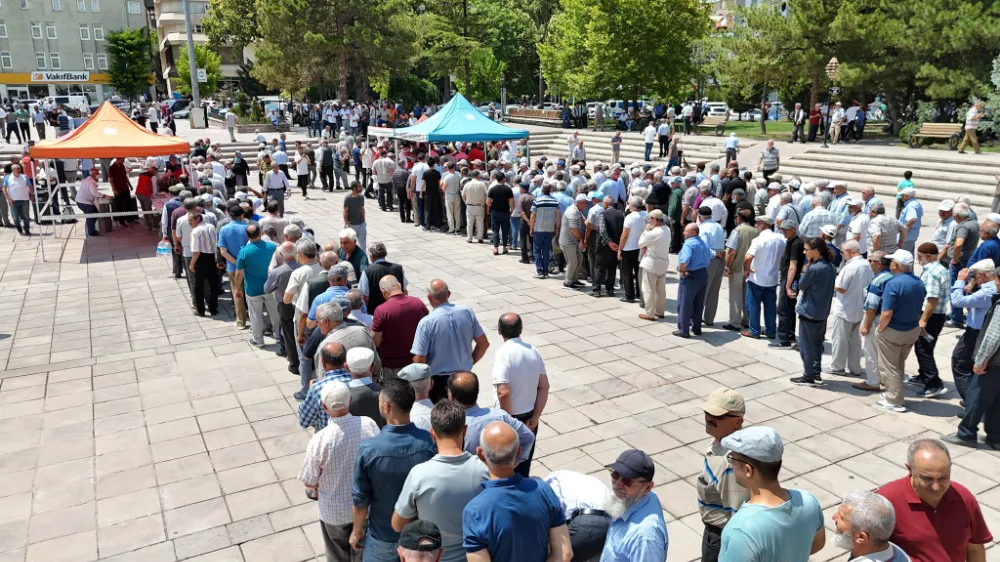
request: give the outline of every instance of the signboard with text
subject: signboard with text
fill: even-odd
[[[34,71],[30,73],[31,75],[31,82],[42,82],[47,83],[68,82],[73,83],[86,82],[90,81],[90,71]]]

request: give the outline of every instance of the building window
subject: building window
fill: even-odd
[[[84,53],[83,58],[84,70],[94,70],[94,59],[93,54],[89,53]]]
[[[129,14],[137,15],[140,14],[140,2],[136,0],[129,0],[127,3],[127,9]]]
[[[103,25],[93,25],[93,35],[95,41],[104,41],[104,34]]]
[[[87,24],[80,24],[79,27],[81,40],[87,41],[90,40],[90,32],[89,28]]]
[[[106,54],[97,54],[97,61],[98,69],[103,70],[108,70],[108,62]]]
[[[45,52],[35,52],[36,62],[36,67],[41,70],[45,70],[47,67],[47,58]]]
[[[61,56],[57,53],[50,53],[50,62],[52,70],[57,70],[61,69]]]
[[[53,11],[61,11],[62,7],[61,0],[52,0],[52,7]]]
[[[54,22],[46,22],[45,26],[46,28],[46,35],[48,39],[57,39],[57,33],[56,26]]]
[[[87,3],[86,0],[77,0],[78,13],[79,12],[86,12]]]
[[[42,31],[42,27],[40,22],[31,22],[31,34],[33,39],[43,39]]]
[[[203,33],[204,29],[202,25],[195,24],[193,27],[193,33],[199,33],[197,34]]]
[[[19,0],[19,5],[20,9],[28,9],[28,0]]]
[[[6,22],[2,20],[0,20],[0,38],[8,38]]]
[[[7,51],[0,51],[0,67],[8,69],[12,67],[12,62],[11,53]]]
[[[91,0],[91,6],[92,12],[100,12],[100,0]]]
[[[207,13],[208,5],[207,3],[192,2],[190,5],[190,9],[192,14],[203,14]]]

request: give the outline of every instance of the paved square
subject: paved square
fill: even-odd
[[[0,491],[0,562],[117,560],[298,561],[324,557],[315,508],[295,479],[310,432],[298,428],[293,392],[299,387],[269,338],[267,349],[255,349],[235,326],[228,296],[219,319],[193,316],[185,282],[171,278],[169,263],[155,256],[156,239],[137,226],[84,242],[80,224],[46,240],[47,262],[42,261],[38,237],[24,239],[9,229],[0,231]],[[512,310],[524,315],[525,339],[538,347],[546,362],[553,390],[540,427],[533,474],[568,468],[608,479],[603,467],[627,447],[642,447],[657,461],[657,491],[668,518],[670,561],[698,560],[702,526],[697,513],[695,482],[707,442],[700,406],[711,390],[723,385],[738,389],[747,400],[747,421],[776,427],[786,442],[783,479],[786,486],[806,488],[818,497],[828,517],[842,495],[853,489],[870,488],[902,476],[905,448],[910,439],[955,431],[958,396],[953,392],[935,401],[908,397],[909,413],[887,414],[873,407],[874,397],[851,389],[850,380],[833,377],[823,389],[793,387],[787,379],[802,368],[797,354],[713,328],[690,340],[675,339],[676,272],[668,274],[668,321],[652,324],[638,319],[639,307],[564,289],[558,279],[533,280],[533,267],[519,264],[517,254],[494,257],[486,246],[400,224],[398,214],[382,213],[368,201],[368,239],[385,241],[390,259],[404,265],[412,293],[420,295],[430,278],[447,280],[455,301],[473,306],[489,336],[492,348],[474,370],[488,382],[493,354],[501,342],[495,327],[501,313]],[[976,492],[991,529],[1000,536],[1000,454],[954,447],[954,479]],[[306,202],[298,193],[287,204],[288,213],[300,213],[321,242],[334,239],[342,224],[342,194],[316,193]],[[946,329],[936,352],[945,378],[956,333]],[[813,560],[843,559],[828,536],[827,546]],[[492,403],[492,391],[484,383],[481,404]]]

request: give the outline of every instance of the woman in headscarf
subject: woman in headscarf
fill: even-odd
[[[249,173],[249,163],[244,159],[241,151],[236,151],[232,166],[233,172],[236,179],[236,185],[239,186],[249,185],[248,179]]]
[[[136,210],[136,205],[132,198],[132,187],[128,175],[128,170],[125,164],[124,158],[115,158],[109,169],[109,180],[114,195],[112,203],[112,212],[121,213]],[[127,222],[132,223],[136,217],[119,216],[114,219],[123,225]]]

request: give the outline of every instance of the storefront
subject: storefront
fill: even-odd
[[[85,94],[90,98],[91,104],[100,104],[111,95],[110,75],[106,73],[93,73],[89,71],[35,71],[28,73],[0,73],[0,99],[20,99],[35,100],[49,96],[76,94]]]

